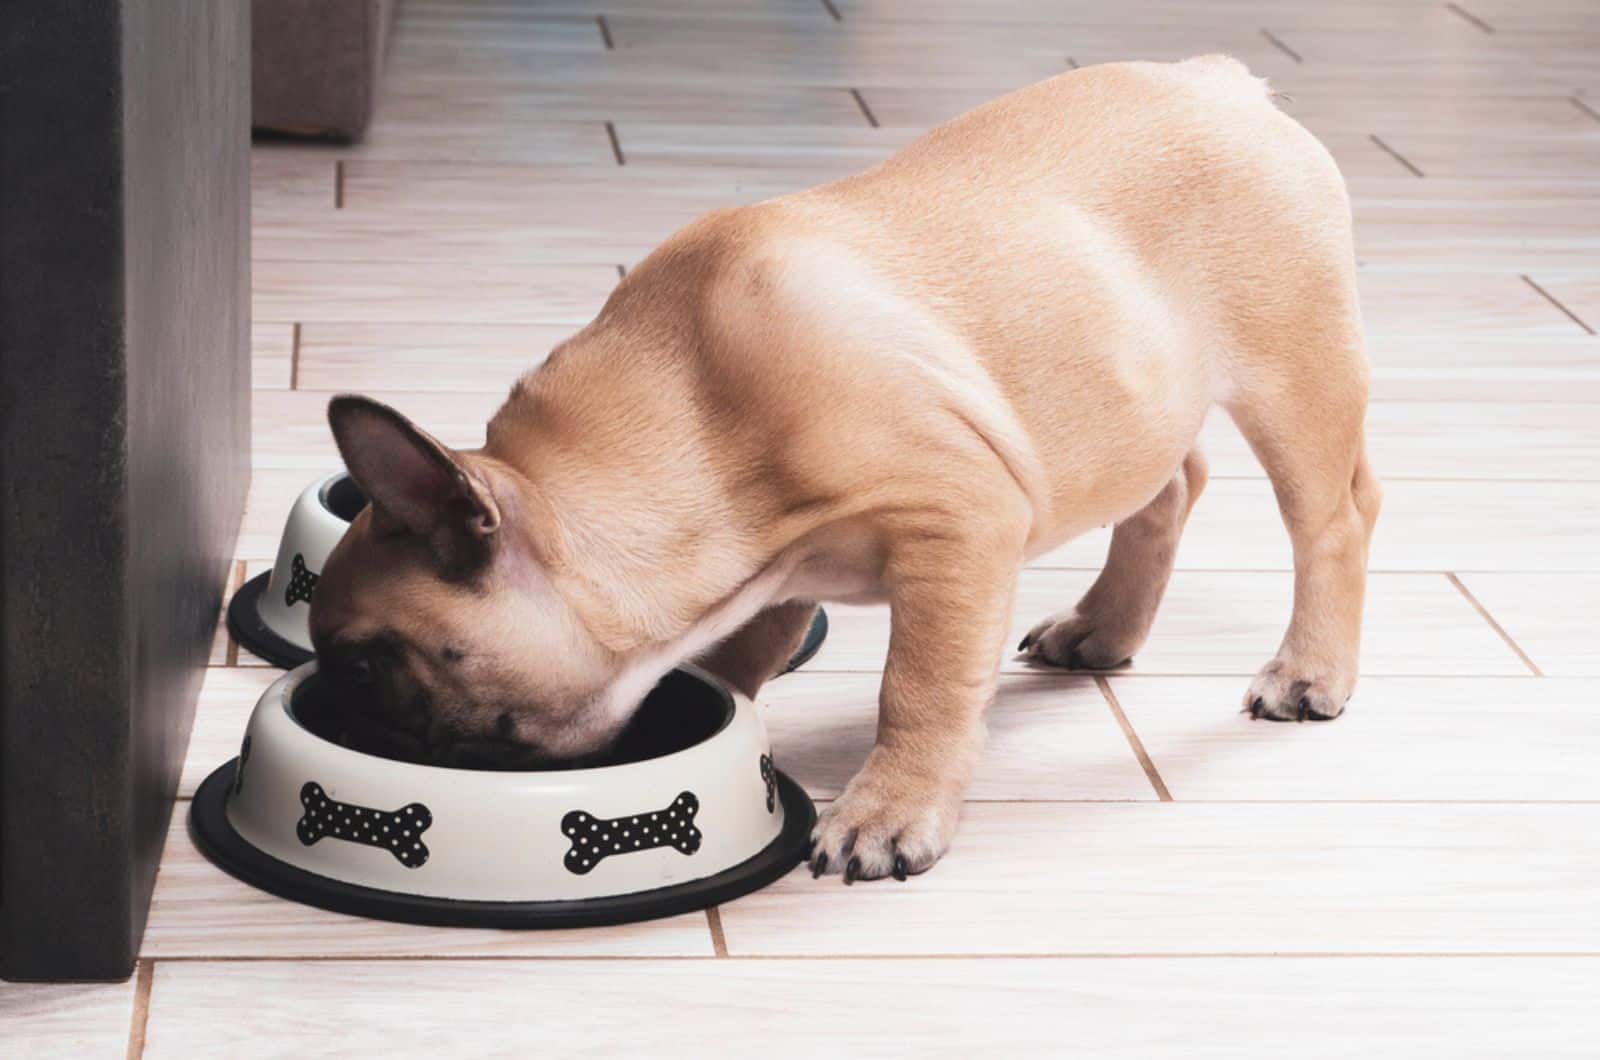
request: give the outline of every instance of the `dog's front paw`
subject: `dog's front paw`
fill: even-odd
[[[1280,657],[1265,665],[1251,684],[1244,697],[1243,710],[1253,717],[1277,721],[1324,721],[1338,717],[1343,711],[1353,685],[1353,679],[1325,672],[1324,668],[1302,664],[1293,659]]]
[[[812,834],[811,869],[814,877],[827,873],[842,874],[845,883],[891,876],[902,881],[931,867],[947,850],[956,829],[961,803],[961,791],[912,777],[878,757],[877,751],[839,797],[821,813]]]

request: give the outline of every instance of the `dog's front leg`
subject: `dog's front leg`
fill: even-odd
[[[929,868],[947,849],[955,831],[964,793],[978,761],[984,734],[983,712],[993,696],[999,659],[1008,625],[1021,551],[1021,540],[992,529],[983,533],[928,539],[926,532],[906,534],[890,552],[886,581],[891,610],[891,639],[881,690],[877,741],[862,769],[821,817],[813,833],[812,874],[842,873],[846,882],[892,876],[900,880]]]

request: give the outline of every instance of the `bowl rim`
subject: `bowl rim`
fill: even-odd
[[[614,777],[617,771],[648,763],[665,763],[703,748],[733,727],[738,717],[741,705],[730,686],[707,671],[690,663],[679,664],[663,676],[662,681],[680,673],[695,680],[716,695],[723,717],[711,733],[689,745],[663,754],[608,765],[520,770],[494,770],[411,762],[345,746],[325,738],[308,727],[295,713],[292,706],[295,692],[320,671],[314,659],[296,667],[274,681],[263,697],[264,705],[284,712],[298,732],[349,755],[410,771],[420,779],[431,776],[440,781],[465,775],[502,775],[521,778],[546,776],[570,783],[580,783],[586,778]],[[646,696],[654,693],[659,683]]]

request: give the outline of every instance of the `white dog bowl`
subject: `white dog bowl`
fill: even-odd
[[[341,472],[317,479],[300,494],[288,517],[272,570],[247,581],[235,594],[228,607],[227,624],[234,639],[258,657],[289,670],[315,658],[308,625],[309,604],[327,557],[367,502],[363,493],[347,473]],[[803,642],[786,667],[787,673],[811,658],[824,642],[828,627],[826,615],[819,607]]]
[[[774,767],[764,727],[752,702],[693,667],[672,671],[650,694],[607,765],[574,769],[507,771],[448,768],[397,761],[340,745],[329,711],[333,691],[309,664],[279,678],[258,701],[238,756],[209,775],[192,800],[190,823],[196,844],[214,863],[246,882],[289,899],[352,914],[432,924],[510,927],[571,927],[669,916],[723,902],[766,885],[802,861],[816,812],[805,792]]]
[[[347,473],[340,472],[317,479],[300,494],[288,517],[272,570],[245,583],[235,594],[228,608],[227,622],[234,639],[261,658],[280,667],[292,668],[314,658],[308,623],[310,600],[325,560],[367,502],[365,496]]]

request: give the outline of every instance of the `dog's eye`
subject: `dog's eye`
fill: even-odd
[[[371,685],[374,679],[373,667],[370,660],[364,657],[352,660],[349,667],[350,677],[355,684],[364,686]]]

